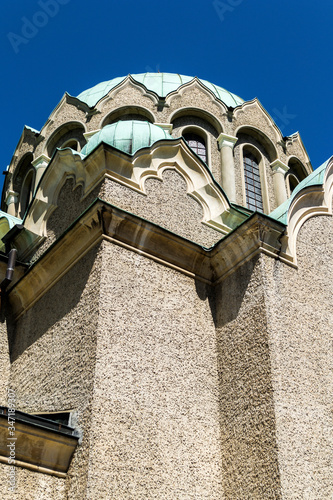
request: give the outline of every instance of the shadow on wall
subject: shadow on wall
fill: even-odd
[[[39,300],[15,323],[11,322],[10,313],[7,318],[8,336],[11,363],[18,359],[22,353],[23,353],[46,333],[52,333],[53,329],[57,328],[58,323],[64,322],[66,327],[63,329],[64,341],[68,341],[68,335],[71,335],[71,328],[76,330],[81,328],[84,333],[85,325],[90,322],[96,313],[95,303],[90,298],[91,293],[86,289],[87,282],[94,274],[94,264],[98,254],[99,246],[93,249],[81,259],[79,263],[73,267]],[[85,295],[82,310],[76,307],[81,300],[84,293]],[[99,273],[95,278],[99,278]]]
[[[219,383],[221,442],[224,474],[223,478],[225,495],[229,498],[281,498],[281,492],[276,439],[276,428],[268,335],[267,316],[260,258],[257,257],[240,268],[215,288],[215,322],[216,328]]]

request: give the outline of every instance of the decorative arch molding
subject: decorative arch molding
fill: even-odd
[[[47,234],[47,222],[50,216],[57,206],[57,201],[61,188],[68,177],[73,177],[75,190],[77,186],[82,185],[82,200],[106,177],[127,187],[145,195],[145,182],[149,177],[163,180],[162,175],[165,169],[174,169],[185,179],[187,187],[187,194],[197,201],[203,209],[203,223],[225,234],[229,232],[245,220],[247,216],[231,206],[224,192],[214,180],[207,166],[196,157],[183,139],[179,138],[172,141],[166,140],[159,141],[150,148],[140,149],[134,156],[130,156],[112,147],[102,143],[89,155],[85,157],[68,149],[57,150],[53,158],[44,173],[25,219],[24,224],[29,233],[31,241],[20,248],[20,258],[26,258],[37,247]]]
[[[278,158],[278,153],[276,147],[270,138],[261,130],[251,125],[244,125],[239,126],[236,130],[235,134],[238,138],[240,134],[245,134],[250,136],[254,138],[268,153],[270,162],[272,162]]]
[[[287,172],[285,175],[285,179],[287,190],[288,199],[292,194],[293,190],[296,188],[300,181],[299,180],[293,173]]]
[[[189,82],[185,83],[173,91],[168,94],[165,99],[166,105],[171,107],[175,98],[183,96],[186,91],[196,89],[200,90],[207,98],[208,96],[209,101],[214,103],[219,109],[222,114],[224,114],[229,110],[226,104],[215,96],[213,92],[206,87],[196,76]]]
[[[306,187],[297,193],[289,206],[286,232],[282,239],[281,257],[296,266],[297,264],[297,238],[299,231],[304,223],[312,217],[323,215],[332,215],[333,193],[333,156],[329,161],[325,171],[322,185],[313,185]]]
[[[287,159],[287,164],[291,158],[296,158],[299,162],[300,160],[305,170],[306,175],[310,175],[313,170],[310,159],[307,152],[299,132],[296,132],[291,135],[284,138],[285,142],[286,149]]]
[[[284,137],[281,132],[281,131],[272,118],[257,98],[245,102],[234,110],[234,114],[236,121],[240,124],[236,130],[235,135],[241,126],[248,126],[259,131],[269,139],[271,143],[275,144],[284,142]],[[258,128],[258,113],[262,120],[262,127]]]
[[[24,126],[24,128],[18,143],[16,147],[10,164],[8,168],[9,178],[13,175],[15,176],[15,171],[17,171],[17,168],[26,154],[31,154],[32,156],[34,152],[39,143],[44,139],[40,132],[28,126]],[[5,181],[5,186],[8,187],[8,178]],[[26,150],[28,145],[28,151]]]
[[[211,168],[212,161],[211,160],[211,143],[209,134],[206,130],[201,127],[197,125],[185,125],[180,128],[181,135],[187,143],[189,138],[184,136],[192,135],[192,140],[196,140],[196,147],[203,146],[204,148],[205,154],[199,154],[199,151],[195,151],[202,160]],[[198,143],[202,141],[200,145]]]
[[[157,106],[159,102],[159,96],[154,92],[149,90],[142,84],[134,80],[131,75],[127,75],[119,84],[114,87],[104,96],[95,105],[94,109],[102,113],[103,112],[103,108],[107,105],[109,101],[113,100],[116,95],[120,92],[126,90],[126,88],[133,88],[139,90],[142,96],[148,98],[152,101],[153,105]]]
[[[299,181],[300,183],[310,172],[308,172],[306,167],[303,163],[298,157],[294,155],[290,155],[287,159],[287,164],[290,168],[295,174]]]
[[[222,125],[221,121],[216,118],[212,113],[201,108],[193,107],[184,107],[179,109],[178,109],[171,113],[168,119],[170,123],[173,123],[176,119],[186,117],[197,117],[202,119],[209,123],[216,130],[217,134],[224,133],[223,125]]]
[[[86,127],[82,122],[78,121],[70,121],[59,126],[51,135],[46,142],[44,148],[43,153],[50,157],[51,157],[54,152],[56,147],[60,147],[63,145],[59,143],[63,137],[64,139],[64,143],[69,141],[71,139],[78,139],[75,137],[67,137],[70,133],[75,131],[82,130],[82,137],[86,131]]]
[[[111,111],[107,115],[103,117],[99,125],[99,128],[103,128],[103,127],[116,121],[127,115],[139,115],[143,118],[151,123],[156,123],[156,118],[152,112],[146,108],[141,106],[129,106],[124,106]]]

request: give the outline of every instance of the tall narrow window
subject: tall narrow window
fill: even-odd
[[[288,197],[289,195],[290,197],[293,191],[299,183],[299,181],[295,175],[293,174],[289,174],[287,177]]]
[[[207,154],[206,145],[204,139],[194,133],[184,133],[183,137],[188,144],[195,153],[206,163],[207,163]]]
[[[33,183],[34,179],[34,175],[33,170],[30,170],[26,176],[24,180],[22,185],[20,198],[19,217],[23,218],[28,207],[30,202],[31,202],[33,193],[32,192]]]
[[[252,210],[260,212],[263,212],[263,203],[261,185],[260,180],[260,176],[259,165],[257,160],[254,155],[248,152],[244,151],[244,173],[245,185],[246,199],[247,207]]]

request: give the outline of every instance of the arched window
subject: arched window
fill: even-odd
[[[254,155],[248,151],[244,151],[243,159],[244,167],[244,173],[245,187],[246,199],[247,207],[251,210],[263,212],[263,202],[261,186],[259,165],[258,161]]]
[[[77,151],[79,150],[78,145],[78,141],[74,139],[72,139],[67,141],[59,147],[61,147],[61,149],[67,148],[71,148],[73,150]]]
[[[206,163],[207,163],[207,150],[205,142],[203,138],[196,134],[191,132],[186,133],[186,131],[183,135],[183,136],[185,140],[194,152]]]
[[[290,197],[293,191],[299,183],[299,181],[295,175],[293,174],[288,174],[286,178],[287,182],[287,187],[288,197]]]
[[[30,202],[31,202],[33,194],[32,190],[33,188],[34,175],[34,171],[30,170],[26,176],[22,184],[22,187],[20,195],[19,213],[19,217],[23,219],[24,216]]]

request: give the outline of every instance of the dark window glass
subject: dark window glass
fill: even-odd
[[[207,163],[207,152],[205,142],[201,137],[193,133],[185,133],[183,136],[185,140],[194,152],[206,163]]]
[[[259,165],[257,160],[252,154],[248,152],[244,152],[244,171],[245,183],[246,199],[247,207],[252,210],[260,212],[263,212],[263,205],[261,187],[260,182],[260,178]]]
[[[289,175],[288,177],[289,181],[290,193],[291,194],[298,184],[299,182],[295,175]]]

